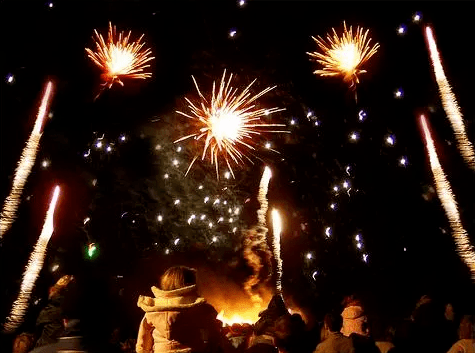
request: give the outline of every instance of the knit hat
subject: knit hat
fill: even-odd
[[[342,327],[340,331],[343,335],[348,336],[352,333],[356,333],[360,335],[367,335],[366,331],[364,327],[364,324],[367,319],[361,306],[347,306],[343,311],[341,315],[343,319],[343,323]]]
[[[350,319],[352,320],[357,319],[364,316],[364,312],[362,307],[360,306],[347,306],[343,311],[341,315],[343,318],[344,319]]]

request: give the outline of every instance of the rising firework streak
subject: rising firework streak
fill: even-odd
[[[444,72],[440,57],[432,31],[431,27],[426,27],[426,38],[430,53],[433,68],[436,80],[438,85],[443,107],[454,131],[458,147],[465,161],[471,169],[475,170],[475,155],[473,147],[466,134],[463,118],[455,96]]]
[[[457,205],[449,182],[438,159],[437,153],[428,127],[425,116],[421,115],[421,122],[425,137],[427,150],[438,196],[444,209],[449,221],[457,248],[457,252],[470,269],[472,275],[472,279],[475,280],[475,251],[469,240],[467,233],[463,227]]]
[[[282,221],[278,210],[274,209],[272,211],[273,233],[273,245],[274,255],[277,265],[277,284],[276,282],[277,293],[282,293],[281,277],[282,279],[282,264],[280,238],[282,230]]]
[[[268,207],[267,195],[269,182],[272,175],[270,168],[266,166],[260,181],[258,196],[260,207],[257,212],[258,224],[245,234],[244,245],[244,256],[247,262],[251,267],[253,271],[252,275],[248,279],[244,284],[244,288],[249,295],[251,299],[256,305],[261,303],[262,299],[259,295],[254,293],[254,289],[262,280],[262,270],[268,269],[270,265],[268,260],[271,259],[272,254],[271,254],[267,244],[267,233],[268,231],[266,219]]]
[[[47,246],[54,229],[54,225],[53,221],[55,209],[59,195],[60,189],[57,185],[54,190],[53,196],[48,210],[46,216],[42,231],[33,251],[30,256],[28,263],[24,272],[19,294],[13,305],[11,312],[4,326],[5,332],[12,332],[22,323],[24,315],[28,307],[28,303],[37,278],[43,266],[44,260],[46,254]]]
[[[0,239],[9,230],[16,217],[16,212],[18,208],[23,190],[25,184],[35,162],[42,131],[43,122],[48,110],[51,100],[53,92],[53,84],[50,80],[46,86],[38,112],[36,121],[32,132],[22,153],[16,169],[12,187],[10,193],[5,200],[1,214],[0,227]]]

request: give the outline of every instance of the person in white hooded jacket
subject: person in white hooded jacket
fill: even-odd
[[[176,266],[168,269],[161,277],[160,289],[154,286],[151,289],[155,297],[139,296],[137,304],[145,313],[140,325],[137,340],[136,353],[228,353],[234,351],[232,344],[226,338],[222,329],[222,324],[217,318],[217,311],[203,298],[198,295],[196,283],[196,273],[194,269],[182,266]]]

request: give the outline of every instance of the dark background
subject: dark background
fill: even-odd
[[[7,197],[18,159],[32,128],[45,80],[54,80],[53,117],[46,122],[36,163],[26,185],[16,222],[0,242],[1,317],[7,316],[20,285],[22,272],[41,229],[53,186],[59,182],[63,188],[46,262],[32,297],[40,302],[29,310],[23,329],[30,330],[48,287],[63,273],[75,273],[85,294],[81,303],[93,313],[104,302],[111,314],[133,330],[140,314],[135,305],[137,294],[145,294],[167,266],[183,262],[203,269],[203,273],[239,283],[250,273],[240,254],[241,237],[226,231],[221,244],[210,246],[200,238],[203,229],[182,227],[179,215],[164,225],[157,225],[156,214],[171,208],[169,200],[186,194],[190,203],[182,203],[186,211],[196,207],[193,197],[201,180],[217,190],[227,181],[216,181],[213,169],[201,165],[189,178],[175,172],[172,185],[162,183],[165,159],[156,158],[154,146],[158,143],[168,146],[183,134],[188,122],[174,111],[186,109],[184,96],[196,96],[191,74],[197,79],[204,93],[225,69],[236,74],[236,86],[244,87],[257,77],[253,92],[274,85],[278,86],[260,101],[265,106],[285,107],[287,111],[274,114],[271,121],[286,124],[291,134],[276,134],[268,138],[279,153],[271,153],[259,142],[255,162],[236,169],[237,178],[226,183],[236,202],[242,202],[241,229],[254,225],[258,184],[265,163],[275,170],[269,189],[269,203],[284,212],[282,247],[284,292],[291,303],[316,320],[345,294],[360,293],[374,314],[407,317],[420,296],[428,293],[453,304],[459,312],[473,311],[475,293],[469,270],[457,254],[450,227],[436,193],[418,119],[420,113],[428,115],[440,160],[453,189],[464,226],[474,244],[474,176],[459,154],[452,130],[442,108],[423,35],[424,24],[432,24],[446,73],[462,111],[470,140],[474,142],[473,70],[471,56],[471,2],[248,1],[243,7],[236,2],[182,1],[170,2],[122,1],[55,1],[52,7],[41,1],[2,1],[1,126],[1,196]],[[120,30],[132,30],[133,36],[142,33],[155,58],[150,69],[153,75],[149,80],[124,80],[125,87],[115,85],[94,101],[101,82],[99,69],[87,58],[84,48],[93,46],[93,28],[105,35],[109,20]],[[341,78],[324,78],[311,74],[317,67],[306,53],[317,49],[311,37],[328,33],[334,27],[341,32],[342,22],[370,30],[370,38],[381,45],[378,51],[364,66],[367,70],[357,88],[358,102]],[[116,141],[125,133],[127,140],[112,157],[97,152],[87,160],[82,156],[103,135]],[[88,259],[83,248],[92,240],[101,245],[97,259]],[[187,240],[166,256],[164,252],[178,234]],[[353,192],[334,192],[333,186],[349,180]],[[354,235],[361,232],[365,249],[356,249]],[[391,147],[384,143],[387,135],[394,134],[397,143]],[[348,137],[353,130],[359,132],[360,140],[352,143]],[[421,23],[411,22],[416,10],[422,13]],[[393,97],[397,87],[405,90],[403,99]],[[91,228],[82,227],[85,216],[91,216]],[[405,36],[396,32],[402,23],[408,27]],[[323,232],[328,225],[334,230],[329,240]],[[368,117],[358,122],[358,112],[363,109]],[[403,155],[410,162],[404,167],[398,163]],[[51,272],[51,265],[61,263],[60,271]],[[43,159],[51,160],[48,169],[40,166]],[[10,85],[6,79],[10,73],[16,78]],[[231,28],[237,29],[237,36],[229,38]],[[363,253],[368,254],[368,263],[362,261]],[[97,187],[90,186],[93,179],[98,179]],[[337,201],[337,211],[328,207]]]

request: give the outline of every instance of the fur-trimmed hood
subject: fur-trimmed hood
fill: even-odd
[[[155,297],[154,298],[146,296],[139,296],[137,306],[146,312],[174,311],[178,311],[200,305],[206,302],[204,298],[198,296],[197,291],[197,286],[195,285],[185,287],[168,291],[161,290],[154,286],[150,287]]]

